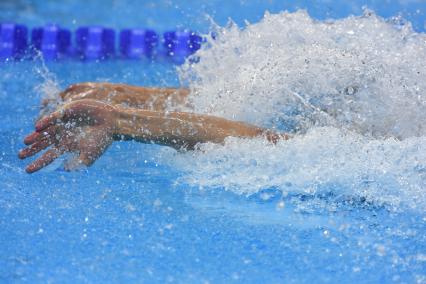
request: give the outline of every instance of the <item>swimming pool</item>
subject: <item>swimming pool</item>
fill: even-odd
[[[202,32],[210,31],[210,16],[222,26],[230,15],[241,26],[246,18],[252,23],[243,31],[231,25],[216,29],[219,36],[209,49],[201,50],[199,64],[182,66],[179,70],[171,63],[122,60],[95,62],[63,61],[59,62],[25,61],[0,65],[1,132],[0,179],[0,282],[59,283],[165,283],[226,283],[233,282],[256,283],[424,283],[426,279],[426,215],[425,134],[421,124],[425,121],[424,76],[426,55],[423,35],[410,31],[401,19],[386,22],[367,11],[362,18],[347,18],[349,13],[362,14],[361,6],[366,3],[384,17],[400,13],[412,22],[416,32],[423,32],[426,8],[423,1],[396,1],[384,6],[385,1],[357,2],[323,1],[313,4],[303,1],[289,3],[270,1],[202,1],[141,2],[123,1],[62,2],[48,1],[2,1],[0,21],[11,20],[35,26],[51,21],[70,28],[94,24],[123,28],[142,25],[162,31],[177,27],[187,27]],[[201,152],[179,153],[159,146],[125,142],[115,143],[93,167],[76,172],[64,172],[59,161],[40,173],[28,175],[23,170],[27,162],[16,159],[24,135],[31,131],[41,97],[69,84],[81,81],[107,81],[143,85],[177,86],[182,82],[201,91],[194,101],[196,110],[285,130],[299,129],[304,135],[276,146],[264,145],[264,141],[229,139],[224,146],[206,145]],[[314,19],[344,18],[336,22],[317,22],[303,12],[276,14],[284,9],[306,8]],[[266,8],[275,13],[260,22]]]

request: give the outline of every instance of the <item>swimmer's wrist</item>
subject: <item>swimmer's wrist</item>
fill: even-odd
[[[132,140],[138,138],[142,135],[140,132],[142,128],[140,119],[137,114],[133,113],[133,112],[123,108],[116,106],[113,111],[114,121],[114,129],[113,134],[114,140]]]
[[[123,139],[119,137],[125,135],[123,130],[128,123],[128,120],[126,123],[126,119],[123,116],[122,110],[118,109],[120,108],[115,107],[113,111],[114,123],[114,129],[113,133],[114,137],[116,137],[117,140],[121,140]]]

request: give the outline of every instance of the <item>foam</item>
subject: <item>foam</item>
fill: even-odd
[[[196,112],[212,114],[265,126],[282,128],[289,125],[292,131],[305,131],[314,125],[344,127],[366,135],[402,138],[425,135],[426,99],[423,93],[426,89],[426,67],[423,62],[426,57],[426,35],[415,33],[409,23],[388,22],[369,11],[361,17],[350,17],[340,20],[322,22],[314,20],[304,11],[293,13],[284,12],[274,15],[266,14],[261,22],[241,29],[234,24],[224,28],[217,28],[218,39],[210,42],[210,47],[198,52],[201,59],[198,64],[187,64],[179,71],[182,82],[188,82],[195,94],[192,99]]]
[[[279,142],[276,146],[261,139],[248,139],[228,138],[224,146],[215,144],[203,144],[198,152],[176,153],[166,152],[165,157],[185,173],[179,182],[206,188],[220,188],[240,194],[252,195],[266,189],[279,189],[285,197],[288,194],[327,194],[331,192],[334,196],[345,198],[349,197],[364,198],[368,201],[400,207],[426,208],[426,199],[424,195],[426,184],[426,137],[409,139],[402,141],[390,138],[384,140],[370,139],[363,136],[328,127],[318,127],[310,130],[304,135],[297,136],[292,140]]]
[[[187,63],[179,71],[182,83],[189,84],[193,94],[191,98],[195,111],[297,133],[294,139],[271,145],[260,139],[245,139],[229,138],[224,145],[204,144],[198,152],[181,153],[165,150],[161,153],[165,163],[171,164],[186,173],[179,181],[187,185],[211,188],[222,188],[240,194],[253,194],[268,188],[279,189],[283,194],[294,193],[315,194],[330,190],[336,195],[360,196],[368,200],[401,208],[405,207],[425,209],[426,167],[426,94],[426,35],[413,32],[409,23],[385,20],[366,10],[362,17],[350,17],[339,20],[315,21],[304,10],[293,13],[285,12],[273,15],[267,13],[261,22],[249,25],[242,29],[231,23],[226,27],[214,27],[218,37],[196,54],[201,60],[196,64]]]

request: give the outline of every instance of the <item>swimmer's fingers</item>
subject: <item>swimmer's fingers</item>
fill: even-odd
[[[112,136],[107,135],[105,131],[92,131],[88,130],[86,133],[86,139],[79,141],[78,149],[79,155],[70,160],[65,163],[65,170],[69,171],[80,168],[81,165],[90,166],[102,155],[111,144],[113,140]]]
[[[63,153],[63,151],[58,149],[59,148],[52,148],[43,153],[43,155],[29,165],[27,166],[26,171],[28,173],[32,173],[37,171],[44,167],[45,167],[51,163]]]
[[[39,139],[39,137],[43,134],[39,132],[32,132],[32,133],[25,137],[24,140],[24,144],[26,145],[30,145],[32,144]]]
[[[95,153],[85,150],[80,152],[79,156],[73,158],[65,163],[64,168],[67,171],[71,171],[80,168],[81,165],[90,166],[94,163],[99,156]]]
[[[78,169],[83,165],[88,167],[92,165],[96,160],[99,156],[93,153],[92,153],[85,151],[81,151],[79,155],[67,161],[64,165],[64,169],[67,171],[72,171]]]
[[[24,144],[26,145],[30,145],[45,138],[54,139],[58,133],[58,127],[56,126],[51,126],[47,128],[40,132],[35,131],[24,138]]]
[[[104,132],[100,131],[94,132],[94,131],[90,134],[92,135],[91,139],[87,140],[80,148],[80,152],[79,159],[82,164],[89,166],[93,164],[105,151],[111,144],[113,139]]]
[[[45,149],[49,146],[53,144],[52,140],[47,138],[45,138],[34,143],[30,146],[21,150],[18,155],[20,159],[24,159],[34,155],[39,152]]]
[[[30,146],[21,150],[18,155],[20,159],[24,159],[29,157],[45,149],[56,142],[56,138],[58,127],[56,126],[51,126],[41,132],[34,132],[29,135],[24,139],[24,143]]]
[[[43,118],[38,121],[35,126],[36,132],[41,132],[48,128],[49,127],[58,124],[65,123],[70,120],[77,117],[81,111],[80,110],[81,107],[77,104],[70,103],[70,104],[65,105],[65,107],[64,107],[59,110],[52,113],[46,117]]]
[[[37,121],[35,126],[36,132],[41,132],[51,126],[63,123],[65,123],[71,119],[72,119],[77,115],[78,115],[79,110],[77,104],[73,105],[70,105],[73,103],[66,105],[62,108]],[[73,107],[75,108],[77,109],[73,109]]]
[[[102,153],[103,151],[100,153],[96,150],[85,149],[81,151],[79,156],[78,159],[79,163],[86,165],[84,166],[89,166],[93,164],[99,157]]]
[[[62,119],[64,115],[64,111],[62,110],[58,111],[57,111],[41,119],[37,122],[35,126],[36,132],[41,132],[46,129],[50,126],[57,124],[55,123],[61,122]]]

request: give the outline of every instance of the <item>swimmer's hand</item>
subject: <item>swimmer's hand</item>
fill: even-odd
[[[79,100],[88,99],[101,101],[113,105],[119,105],[134,108],[138,108],[159,111],[165,111],[168,107],[175,106],[184,106],[189,107],[186,100],[189,93],[189,89],[179,88],[150,88],[134,86],[122,84],[116,84],[104,82],[95,83],[93,82],[86,82],[71,85],[63,91],[57,96],[50,98],[46,98],[42,101],[40,117],[45,116],[64,104]]]
[[[56,96],[48,98],[44,98],[41,103],[41,109],[40,113],[39,118],[46,116],[52,112],[59,108],[66,103],[73,101],[85,99],[107,100],[109,94],[113,94],[117,92],[114,88],[115,85],[108,83],[98,83],[87,82],[83,83],[79,83],[71,85]]]
[[[36,124],[35,131],[25,138],[24,143],[29,146],[19,152],[19,157],[22,159],[28,158],[49,147],[51,147],[25,169],[29,173],[33,173],[52,163],[58,157],[67,152],[77,153],[78,156],[74,162],[74,166],[81,164],[88,166],[92,164],[109,146],[112,142],[115,129],[115,112],[114,107],[99,101],[91,100],[82,100],[68,103],[64,105],[56,111],[46,117],[39,120]]]

